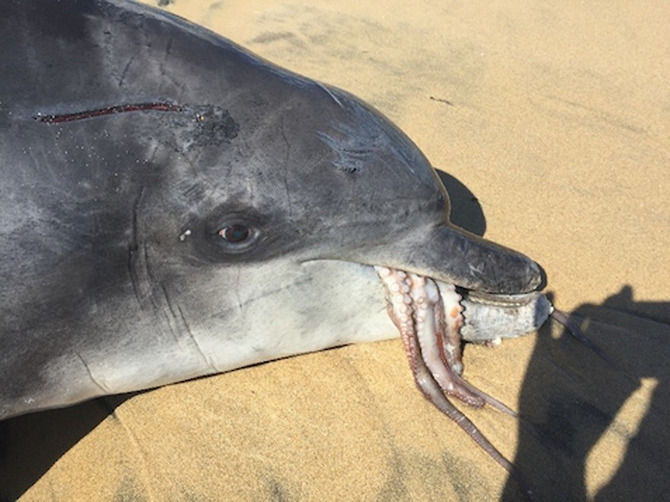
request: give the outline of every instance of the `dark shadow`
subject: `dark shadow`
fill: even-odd
[[[114,413],[115,408],[137,393],[130,393],[91,400],[68,408],[39,412],[13,418],[0,422],[0,501],[7,502],[16,500],[38,480],[58,459],[109,415]]]
[[[610,362],[604,360],[553,323],[548,323],[540,330],[521,393],[519,408],[520,417],[519,446],[514,463],[530,484],[538,500],[603,501],[670,500],[670,428],[668,422],[670,415],[670,302],[637,302],[632,299],[632,287],[625,286],[601,305],[583,304],[570,315],[580,324],[585,335],[599,347]],[[607,429],[609,437],[626,446],[624,458],[602,458],[608,453],[601,447],[596,451],[605,466],[617,466],[604,486],[594,495],[587,495],[585,481],[587,460],[594,447]],[[641,378],[652,378],[657,381],[650,404],[639,424],[631,424],[615,417],[633,393],[641,387]],[[503,500],[518,500],[517,484],[511,479],[505,489]]]
[[[447,173],[437,170],[439,178],[444,185],[448,192],[451,206],[450,219],[453,224],[481,237],[486,232],[486,222],[482,208],[478,200],[470,190],[456,178]]]

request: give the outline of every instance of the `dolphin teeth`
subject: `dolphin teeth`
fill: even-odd
[[[464,322],[460,303],[462,298],[453,285],[437,285],[433,279],[409,272],[382,267],[375,268],[387,291],[387,302],[389,315],[399,331],[416,385],[428,400],[455,422],[489,455],[509,472],[513,473],[513,466],[462,412],[453,406],[446,396],[453,396],[471,406],[480,407],[488,404],[508,414],[515,415],[507,406],[476,388],[461,378],[462,369],[460,329]],[[410,294],[403,294],[402,290],[408,290]]]

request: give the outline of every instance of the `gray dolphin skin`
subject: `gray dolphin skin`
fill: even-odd
[[[552,307],[538,290],[543,279],[539,266],[524,256],[450,225],[448,196],[432,167],[414,144],[383,116],[350,94],[280,69],[207,30],[160,11],[120,0],[2,0],[0,69],[0,418],[71,404],[98,396],[149,388],[264,361],[348,343],[389,338],[401,334],[417,384],[425,395],[462,427],[508,470],[512,467],[447,399],[448,394],[475,406],[499,404],[461,379],[460,341],[486,342],[533,331],[551,315]]]

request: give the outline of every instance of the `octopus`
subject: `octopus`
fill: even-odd
[[[441,283],[429,278],[410,272],[378,266],[374,268],[386,288],[387,312],[399,332],[415,383],[426,399],[445,415],[451,419],[493,459],[515,478],[529,499],[533,499],[532,492],[514,466],[484,435],[468,417],[451,403],[448,397],[453,397],[472,407],[479,408],[488,405],[511,416],[518,416],[515,412],[503,403],[468,383],[463,377],[462,344],[464,340],[462,332],[466,325],[463,304],[478,302],[477,296],[471,292],[460,293],[454,285]],[[549,317],[564,325],[573,336],[591,348],[595,349],[579,330],[566,313],[555,309],[544,296],[538,293],[527,295],[492,295],[478,300],[487,305],[485,311],[495,317],[496,298],[501,309],[511,306],[527,311],[544,312],[542,322]],[[476,340],[492,347],[501,342],[499,337]]]

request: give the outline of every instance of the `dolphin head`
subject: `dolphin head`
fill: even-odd
[[[185,294],[184,312],[193,330],[201,333],[213,355],[222,353],[222,338],[237,341],[255,326],[262,333],[286,320],[285,332],[313,333],[317,329],[338,335],[315,334],[304,350],[380,336],[385,327],[366,327],[384,307],[381,299],[375,315],[357,306],[384,297],[372,268],[378,266],[400,269],[434,279],[438,284],[455,286],[463,293],[465,310],[464,339],[481,342],[528,333],[544,322],[552,308],[537,290],[543,281],[539,265],[523,255],[475,236],[449,223],[449,196],[427,159],[405,134],[379,113],[346,92],[259,64],[253,81],[265,84],[244,86],[248,95],[238,92],[232,100],[224,95],[216,105],[181,105],[181,109],[158,118],[163,143],[177,146],[164,150],[162,177],[142,201],[139,236],[149,243],[153,262],[183,285],[190,283]],[[230,131],[227,141],[199,145],[195,138],[212,131]],[[243,300],[234,306],[220,291],[232,283]],[[247,357],[275,357],[278,343],[268,352],[261,350]],[[226,347],[216,366],[225,368],[231,349]],[[295,342],[290,336],[281,354],[295,352]],[[279,287],[269,295],[268,282],[292,285]],[[190,315],[187,305],[195,300],[193,311],[207,314]],[[360,298],[349,303],[355,290]],[[255,106],[239,107],[239,101]]]
[[[448,195],[427,159],[403,133],[379,113],[350,94],[285,71],[207,31],[168,14],[118,1],[72,2],[57,7],[45,0],[10,4],[1,29],[12,45],[0,58],[11,77],[0,81],[0,94],[13,97],[0,109],[3,225],[0,229],[2,320],[2,381],[11,382],[0,397],[0,417],[40,408],[60,406],[98,395],[141,389],[276,358],[345,343],[395,336],[394,328],[386,314],[386,290],[374,267],[398,270],[434,281],[443,292],[459,290],[464,314],[462,337],[481,342],[531,331],[546,318],[551,307],[537,291],[543,281],[539,265],[523,255],[470,234],[450,224]]]

